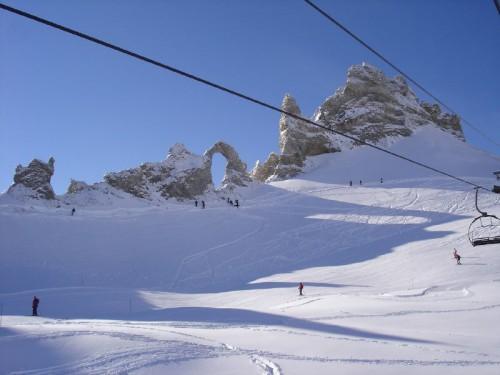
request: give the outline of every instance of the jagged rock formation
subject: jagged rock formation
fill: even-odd
[[[258,159],[251,174],[254,179],[258,181],[264,182],[271,176],[274,174],[279,162],[279,157],[275,152],[271,152],[266,161],[262,164]]]
[[[350,67],[348,71],[346,86],[340,88],[317,109],[313,117],[314,121],[339,132],[358,138],[362,141],[385,146],[396,138],[409,136],[420,126],[433,125],[465,141],[458,116],[442,112],[438,105],[420,102],[403,77],[388,78],[378,69],[365,63]],[[280,121],[280,155],[272,154],[266,162],[257,164],[252,173],[253,178],[260,181],[289,178],[302,171],[306,157],[351,148],[359,145],[359,143],[342,136],[314,126],[286,115],[282,115]],[[282,108],[290,113],[300,115],[300,110],[294,99],[287,94],[283,102]]]
[[[314,120],[343,133],[354,136],[363,141],[383,145],[391,141],[392,137],[403,137],[410,136],[418,127],[431,124],[440,127],[445,131],[453,129],[452,133],[464,140],[458,117],[449,114],[443,115],[438,105],[429,106],[421,104],[403,77],[388,78],[379,69],[364,63],[353,66],[348,70],[347,83],[321,105],[314,115]],[[338,135],[331,136],[332,142],[340,149],[356,146],[354,142]]]
[[[139,198],[151,198],[158,195],[164,198],[174,197],[183,198],[190,198],[203,193],[207,185],[211,181],[210,173],[207,174],[204,168],[203,158],[190,152],[181,144],[177,144],[170,148],[169,153],[165,161],[157,163],[145,163],[138,167],[119,172],[106,174],[104,178],[105,182],[117,189],[127,192]]]
[[[459,140],[465,141],[465,139],[462,128],[460,123],[460,119],[457,115],[443,112],[442,111],[439,105],[422,102],[421,105],[429,114],[431,117],[432,122],[433,122],[443,129],[456,136]]]
[[[26,168],[19,164],[16,168],[14,178],[14,184],[8,189],[8,193],[13,193],[20,188],[23,187],[23,195],[38,199],[55,199],[55,194],[50,182],[51,178],[54,173],[54,165],[55,161],[52,156],[47,163],[37,159],[32,160]]]
[[[337,151],[331,147],[330,139],[322,129],[288,115],[282,114],[279,122],[280,130],[280,136],[279,140],[280,150],[280,156],[273,153],[269,156],[268,160],[262,164],[258,162],[251,175],[257,180],[264,181],[272,176],[276,179],[283,179],[292,177],[301,172],[306,157]],[[283,100],[281,108],[288,113],[295,115],[302,116],[300,109],[292,95],[286,94]]]
[[[70,184],[68,187],[67,192],[68,194],[72,194],[89,189],[93,188],[85,182],[72,179],[71,178]]]
[[[246,164],[241,161],[236,151],[229,145],[223,142],[218,142],[208,150],[202,156],[193,154],[181,144],[176,144],[171,148],[165,161],[157,163],[145,163],[138,167],[115,173],[107,173],[104,179],[107,183],[115,188],[129,193],[137,197],[150,199],[158,195],[164,198],[192,199],[213,189],[213,184],[211,172],[212,158],[215,153],[221,153],[228,161],[223,182],[223,189],[233,189],[237,186],[246,186],[251,180],[246,170]]]

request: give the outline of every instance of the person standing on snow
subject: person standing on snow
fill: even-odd
[[[36,296],[33,297],[32,306],[32,316],[38,316],[38,311],[37,313],[38,306],[40,301],[39,300]]]
[[[454,251],[453,253],[455,260],[456,258],[457,265],[461,265],[461,257],[458,253],[456,249],[454,247]]]
[[[195,200],[195,207],[198,207],[198,202],[199,201]]]
[[[300,282],[298,287],[299,291],[299,295],[301,296],[303,295],[303,291],[302,293],[304,286],[302,282]]]
[[[202,205],[202,208],[205,209],[205,201],[203,200],[201,201]]]

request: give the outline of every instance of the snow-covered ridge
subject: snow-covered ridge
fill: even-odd
[[[54,158],[47,163],[35,159],[27,167],[17,166],[14,182],[6,194],[0,195],[0,200],[13,200],[23,201],[33,199],[55,200],[64,202],[107,201],[103,195],[128,196],[132,201],[136,198],[147,200],[154,203],[172,198],[181,200],[188,199],[194,199],[203,195],[213,195],[215,192],[211,172],[213,154],[219,153],[223,155],[227,161],[221,192],[232,192],[235,188],[248,186],[252,181],[247,171],[246,164],[240,160],[239,155],[233,147],[223,142],[217,142],[202,155],[197,155],[191,152],[182,144],[176,144],[171,147],[165,160],[160,162],[150,162],[144,163],[137,167],[118,172],[112,172],[105,174],[103,182],[89,185],[82,181],[71,180],[67,193],[62,196],[56,197],[50,184],[50,179],[54,172]]]
[[[232,146],[219,141],[201,155],[192,154],[182,143],[172,146],[165,160],[158,162],[148,162],[136,167],[117,172],[109,172],[104,177],[104,181],[90,186],[82,181],[72,180],[66,195],[56,198],[49,181],[54,171],[54,159],[46,163],[35,159],[26,167],[18,166],[14,179],[14,185],[8,190],[9,199],[25,200],[36,199],[60,200],[65,203],[72,202],[107,202],[107,195],[144,199],[154,204],[172,198],[184,200],[215,194],[211,173],[212,156],[220,152],[227,160],[222,191],[232,194],[241,188],[249,186],[253,181],[266,182],[284,180],[309,170],[319,156],[334,153],[347,153],[352,160],[340,157],[344,166],[351,165],[357,154],[349,151],[356,149],[363,153],[361,145],[347,138],[283,114],[279,120],[280,134],[280,154],[271,153],[267,161],[263,163],[258,162],[250,175],[246,166]],[[400,149],[399,153],[406,155],[406,149],[396,145],[409,144],[414,159],[442,169],[444,165],[452,167],[446,171],[464,175],[453,149],[459,149],[460,155],[477,155],[473,149],[465,144],[458,117],[442,112],[439,106],[420,102],[402,77],[388,78],[381,70],[364,63],[348,68],[346,86],[339,89],[316,110],[313,119],[329,128],[373,144]],[[302,115],[295,98],[287,94],[282,103],[283,110],[296,115]],[[418,134],[429,133],[431,128],[437,132],[431,137],[423,137]],[[395,178],[404,176],[404,168],[397,168]],[[465,159],[466,164],[477,163],[473,156],[470,163]],[[428,142],[435,146],[430,149],[426,146]],[[464,143],[464,147],[458,146],[457,142]],[[413,138],[407,143],[406,138]],[[0,200],[8,198],[0,196]],[[421,152],[427,147],[427,152]]]

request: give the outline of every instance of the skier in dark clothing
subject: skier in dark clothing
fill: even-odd
[[[36,296],[33,297],[32,306],[32,316],[38,316],[38,310],[37,312],[38,306],[40,301],[39,300]]]
[[[76,210],[75,208],[72,208],[71,215],[72,216],[75,214]]]
[[[380,181],[380,183],[383,183],[383,178],[381,176]]]
[[[352,181],[353,180],[349,181],[349,186],[352,186]]]
[[[202,205],[203,210],[205,208],[205,204],[204,200],[201,201]]]
[[[361,181],[360,179],[359,184],[362,185],[362,180]]]
[[[195,207],[198,207],[198,202],[199,201],[195,200]]]
[[[301,296],[303,295],[302,291],[303,291],[304,286],[302,282],[300,282],[298,287],[299,291],[299,295]]]
[[[237,207],[239,207],[239,200],[237,199],[236,198],[234,206]]]
[[[456,258],[457,265],[461,265],[461,257],[458,253],[456,249],[454,247],[454,253],[453,253],[455,260]]]

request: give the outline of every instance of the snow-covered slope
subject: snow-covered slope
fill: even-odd
[[[233,207],[216,195],[206,196],[207,208],[203,210],[190,202],[147,202],[110,192],[59,205],[1,199],[0,206],[0,306],[4,314],[0,323],[0,373],[61,374],[129,373],[134,374],[235,374],[332,374],[392,374],[407,373],[496,374],[500,372],[500,331],[497,320],[500,304],[500,244],[471,248],[466,237],[467,226],[475,214],[472,188],[367,148],[308,158],[307,172],[292,180],[251,186],[237,192],[241,207]],[[499,169],[499,161],[436,129],[424,129],[391,145],[390,149],[490,187],[493,182],[491,171]],[[500,214],[499,196],[483,193],[479,203],[485,211]],[[40,318],[28,317],[34,293],[41,299]],[[451,254],[455,246],[463,256],[462,266],[455,265]],[[298,297],[296,287],[300,280],[305,284],[305,296]],[[78,207],[75,216],[70,216],[72,206]]]

